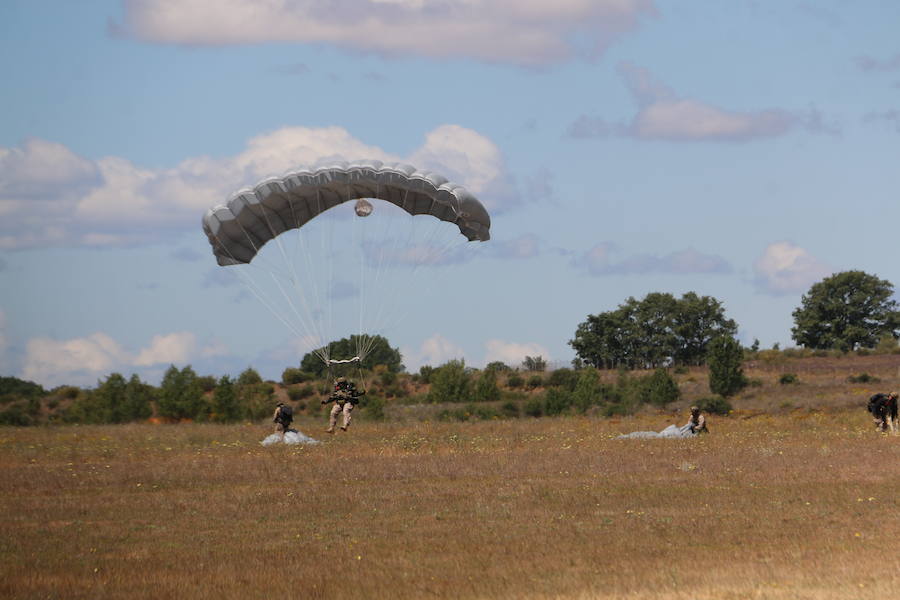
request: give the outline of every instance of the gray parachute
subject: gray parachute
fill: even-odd
[[[282,177],[265,179],[253,187],[237,191],[226,203],[209,209],[201,221],[219,265],[224,266],[250,263],[264,244],[285,231],[301,227],[319,214],[344,202],[366,198],[376,198],[392,203],[412,215],[431,215],[443,221],[455,224],[469,241],[486,241],[490,239],[490,216],[482,204],[463,187],[435,173],[419,171],[410,165],[396,163],[386,164],[379,161],[362,161],[351,163],[342,162],[310,170],[291,171]]]

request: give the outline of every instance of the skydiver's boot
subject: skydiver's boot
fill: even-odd
[[[341,426],[340,429],[345,432],[347,431],[348,427],[346,426]]]
[[[334,434],[334,429],[330,427],[331,428],[326,429],[325,432],[330,434]]]

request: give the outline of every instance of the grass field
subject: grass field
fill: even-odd
[[[258,443],[269,431],[261,426],[171,425],[80,426],[0,429],[0,596],[14,598],[658,598],[670,599],[745,598],[896,598],[900,575],[896,549],[900,532],[900,438],[876,434],[865,412],[857,409],[710,418],[711,435],[691,440],[615,440],[620,432],[662,428],[677,419],[660,413],[616,420],[582,417],[507,420],[472,423],[356,423],[349,434],[326,437],[320,420],[301,420],[299,429],[325,442],[317,446],[263,448]]]

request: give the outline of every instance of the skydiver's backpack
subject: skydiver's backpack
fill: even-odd
[[[874,415],[881,409],[887,399],[885,395],[880,393],[872,396],[868,401],[867,410]]]
[[[280,414],[281,421],[284,423],[288,423],[292,421],[292,407],[286,404],[281,407]]]

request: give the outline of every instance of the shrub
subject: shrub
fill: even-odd
[[[553,371],[547,379],[547,385],[552,386],[561,387],[569,391],[574,391],[579,379],[579,374],[574,370],[566,368],[561,368]]]
[[[657,406],[661,407],[678,399],[680,395],[680,391],[675,381],[664,368],[658,368],[653,374],[643,377],[640,384],[643,400]]]
[[[455,408],[451,409],[446,409],[439,412],[436,417],[438,421],[466,421],[470,418],[471,414],[467,412],[465,408]]]
[[[565,412],[572,404],[571,393],[560,387],[550,387],[545,391],[543,405],[544,414],[551,416],[559,415]]]
[[[707,360],[709,367],[709,387],[711,392],[726,397],[737,393],[747,385],[747,380],[742,371],[743,350],[739,342],[731,336],[721,336],[709,342]]]
[[[527,400],[524,406],[524,412],[527,416],[534,417],[541,417],[543,414],[543,401],[539,398],[531,398]]]
[[[469,405],[467,408],[475,417],[481,420],[488,420],[500,418],[500,414],[497,409],[491,406],[479,405]]]
[[[431,384],[431,378],[435,371],[435,368],[429,365],[424,365],[420,367],[419,374],[420,379],[423,384]]]
[[[500,391],[497,385],[497,380],[496,371],[486,369],[481,374],[476,381],[473,394],[473,400],[477,402],[490,402],[500,400]]]
[[[535,389],[543,385],[543,376],[535,374],[528,378],[527,383],[527,387],[530,389]]]
[[[690,371],[689,370],[686,366],[681,365],[674,367],[673,372],[673,373],[677,375],[682,375],[686,374]]]
[[[599,403],[602,398],[604,387],[600,381],[598,372],[592,368],[585,368],[578,372],[578,380],[572,395],[572,401],[573,405],[579,412],[584,413],[592,406]]]
[[[282,372],[282,383],[287,386],[288,385],[303,383],[313,380],[315,378],[315,374],[303,371],[299,368],[289,367]]]
[[[287,393],[289,398],[293,401],[297,401],[305,399],[315,394],[315,390],[311,383],[300,387],[288,388]]]
[[[779,384],[784,385],[794,384],[799,383],[799,379],[797,375],[793,373],[785,373],[780,376],[779,380]]]
[[[427,396],[428,402],[434,403],[455,402],[467,402],[470,398],[470,374],[466,371],[464,360],[451,360],[437,369],[431,376],[432,384]]]
[[[501,361],[494,361],[489,363],[485,366],[485,370],[491,370],[497,372],[507,372],[511,370],[511,367],[510,367]]]
[[[761,387],[765,384],[764,383],[761,379],[755,378],[748,380],[748,385],[751,387]]]
[[[506,384],[508,388],[515,389],[519,388],[523,386],[525,382],[523,377],[517,374],[511,374],[507,379]]]
[[[384,412],[385,402],[381,397],[368,394],[360,398],[360,406],[366,410],[362,413],[367,420],[376,421],[381,421],[385,420],[385,414]]]
[[[500,412],[504,417],[509,418],[518,418],[520,415],[520,411],[518,406],[515,402],[507,401],[500,406]]]
[[[876,383],[880,382],[880,379],[865,372],[864,372],[856,376],[848,376],[847,381],[850,383]]]
[[[379,377],[379,381],[381,385],[386,387],[391,386],[396,383],[397,379],[397,373],[387,370],[385,370],[380,373]]]
[[[712,396],[699,399],[695,404],[701,411],[712,414],[727,415],[732,410],[732,406],[728,400],[721,396]]]

